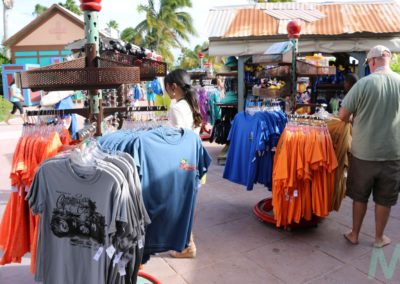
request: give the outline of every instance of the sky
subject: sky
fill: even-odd
[[[102,29],[106,28],[106,23],[112,20],[116,20],[119,25],[120,31],[128,27],[135,27],[140,21],[144,20],[145,15],[136,13],[138,4],[145,4],[148,0],[102,0],[102,10],[99,15],[100,27]],[[246,0],[192,0],[193,7],[187,10],[192,16],[195,28],[199,34],[190,38],[190,42],[184,44],[185,46],[192,48],[198,44],[201,44],[207,40],[207,32],[205,29],[205,25],[208,13],[211,8],[221,6],[227,6],[248,4],[252,1]],[[48,7],[55,3],[62,2],[66,0],[14,0],[14,8],[11,10],[9,28],[9,36],[13,35],[35,18],[33,14],[34,10],[34,6],[38,3]],[[3,19],[0,22],[0,39],[3,39]],[[297,0],[303,2],[324,2],[327,0]],[[0,5],[0,17],[3,18],[3,5]],[[349,0],[336,0],[333,2],[349,2]],[[179,51],[173,51],[175,58]],[[369,1],[367,0],[352,0],[352,2],[359,1]],[[75,0],[77,4],[80,0]],[[371,0],[374,1],[381,1],[379,0]]]
[[[138,14],[136,9],[139,4],[144,4],[148,1],[142,0],[102,0],[102,10],[99,15],[100,27],[105,29],[107,21],[116,20],[119,25],[121,31],[128,27],[135,27],[140,21],[144,20],[144,14]],[[193,6],[192,8],[187,10],[192,16],[198,35],[190,39],[190,43],[187,43],[187,46],[193,47],[197,44],[201,44],[207,40],[207,34],[204,28],[208,13],[211,7],[222,6],[248,4],[249,0],[192,0]],[[35,18],[33,15],[35,5],[39,3],[48,7],[55,3],[62,2],[66,2],[63,0],[58,1],[50,0],[14,0],[14,6],[10,14],[9,21],[9,36],[11,36],[22,28]],[[3,21],[1,20],[0,34],[3,39]],[[1,19],[3,14],[3,5],[0,5],[1,15]],[[75,0],[75,3],[79,4],[79,0]]]

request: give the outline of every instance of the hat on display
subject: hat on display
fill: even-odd
[[[228,67],[236,67],[238,64],[237,58],[234,56],[229,56],[226,61],[224,65]]]
[[[370,59],[372,58],[383,57],[391,57],[392,55],[391,51],[386,47],[382,45],[378,45],[374,47],[368,52],[365,63],[366,62]]]

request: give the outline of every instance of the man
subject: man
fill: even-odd
[[[390,215],[391,207],[397,203],[400,184],[400,76],[390,70],[391,53],[388,48],[378,45],[371,49],[367,55],[367,63],[372,74],[359,80],[347,94],[340,109],[339,118],[347,122],[353,114],[353,138],[351,150],[352,155],[348,174],[347,187],[347,195],[353,199],[353,222],[352,231],[344,236],[351,244],[357,244],[361,227],[367,208],[368,200],[372,192],[375,205],[375,239],[374,246],[380,248],[390,244],[391,240],[383,233]]]

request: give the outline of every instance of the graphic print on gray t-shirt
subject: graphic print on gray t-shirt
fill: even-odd
[[[85,247],[92,247],[93,245],[92,241],[98,242],[96,243],[103,245],[105,241],[105,217],[96,211],[96,203],[88,198],[78,194],[74,195],[70,193],[57,191],[58,196],[55,207],[53,210],[50,226],[54,235],[60,238],[69,237],[71,245]]]

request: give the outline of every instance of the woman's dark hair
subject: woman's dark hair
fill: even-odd
[[[164,80],[164,84],[172,84],[174,83],[182,89],[184,93],[184,98],[189,105],[193,114],[194,125],[197,127],[202,125],[202,118],[199,109],[198,103],[196,97],[195,91],[191,84],[190,76],[185,70],[181,69],[176,69],[171,72],[166,76]]]
[[[344,75],[344,81],[348,83],[350,86],[351,88],[358,80],[358,76],[355,74],[351,73]]]
[[[14,84],[15,84],[15,79],[12,79],[11,84],[10,82],[10,86]]]

